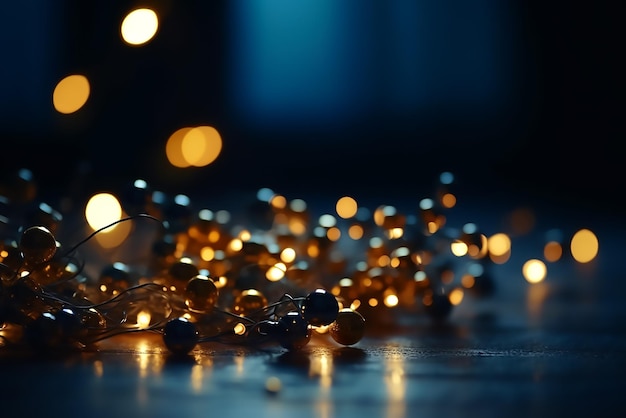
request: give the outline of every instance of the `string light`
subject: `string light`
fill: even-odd
[[[0,324],[3,328],[1,349],[14,347],[50,350],[86,348],[122,333],[145,332],[159,333],[166,348],[175,355],[186,355],[199,344],[214,342],[255,346],[275,345],[287,350],[301,350],[313,338],[327,338],[339,345],[357,345],[367,334],[367,328],[381,326],[382,312],[416,317],[423,315],[434,321],[447,320],[455,309],[471,296],[482,297],[493,295],[494,279],[488,272],[491,265],[509,261],[512,246],[510,236],[500,232],[487,238],[474,223],[466,223],[460,230],[447,225],[447,212],[451,207],[451,173],[446,173],[434,197],[420,200],[415,214],[403,214],[393,205],[382,205],[370,212],[371,218],[359,217],[355,199],[343,196],[335,205],[341,220],[328,213],[314,217],[303,198],[290,200],[267,189],[260,189],[249,224],[241,225],[228,210],[192,209],[193,199],[183,194],[170,199],[154,193],[133,209],[139,215],[125,216],[135,202],[119,199],[112,193],[96,193],[85,205],[85,220],[93,231],[82,240],[67,247],[57,236],[63,217],[42,201],[36,204],[41,211],[35,221],[14,210],[0,246]],[[114,260],[93,277],[85,272],[91,260],[78,257],[80,247],[125,225],[139,222],[154,222],[155,231],[145,264],[129,264]],[[575,261],[588,264],[598,253],[598,240],[594,233],[586,228],[575,233],[570,244]],[[547,279],[545,260],[530,259],[522,267],[522,276],[531,285]],[[133,190],[148,191],[146,180],[132,182]],[[271,220],[261,226],[251,221],[256,217]],[[346,232],[358,225],[360,234]]]

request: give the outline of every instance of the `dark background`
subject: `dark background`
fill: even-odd
[[[624,137],[623,7],[617,2],[570,3],[530,1],[496,2],[371,2],[321,3],[337,17],[329,23],[315,14],[314,2],[305,2],[302,11],[292,4],[248,7],[244,2],[150,1],[161,17],[157,37],[142,47],[128,47],[119,38],[119,25],[124,15],[141,2],[89,2],[69,0],[53,3],[34,1],[2,6],[2,63],[0,87],[0,133],[3,178],[8,182],[19,167],[31,168],[42,190],[64,189],[69,181],[83,175],[90,190],[111,189],[140,177],[165,191],[211,195],[269,187],[294,197],[321,192],[332,195],[411,196],[428,193],[439,171],[454,171],[464,192],[480,199],[498,198],[499,194],[569,206],[622,211],[617,202],[623,188],[621,141]],[[218,160],[205,168],[179,169],[168,165],[164,150],[167,137],[179,127],[208,123],[220,131],[225,145]],[[70,73],[85,73],[91,82],[91,95],[85,107],[71,115],[56,114],[51,104],[52,91],[59,80]],[[281,13],[277,18],[283,28],[267,40],[247,26],[258,12]],[[277,54],[276,66],[255,80],[254,39],[271,48],[258,54]],[[323,35],[337,38],[337,61],[328,60],[330,52],[306,48]],[[280,80],[280,67],[301,71],[294,80]],[[297,32],[291,49],[270,49],[291,42],[288,22]],[[256,97],[247,98],[245,86],[257,86]],[[387,59],[394,50],[403,49],[402,59]],[[405,24],[396,32],[393,13]],[[298,63],[311,51],[312,63]]]

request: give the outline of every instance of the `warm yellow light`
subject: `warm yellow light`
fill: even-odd
[[[451,304],[457,306],[455,305],[459,305],[462,301],[464,296],[464,292],[463,289],[459,288],[454,288],[450,293],[448,297]]]
[[[193,128],[185,127],[179,129],[172,134],[169,138],[166,144],[166,155],[169,161],[173,166],[182,168],[190,166],[183,154],[182,149],[182,142],[186,135]]]
[[[216,160],[220,153],[222,148],[222,140],[218,131],[214,128],[210,126],[200,126],[191,129],[185,133],[181,143],[181,153],[188,165],[199,167],[205,166]]]
[[[571,240],[570,247],[573,258],[580,263],[586,263],[592,261],[597,255],[599,248],[599,242],[595,234],[588,229],[581,229],[575,233]]]
[[[140,329],[146,329],[150,326],[151,316],[150,312],[146,310],[141,310],[137,315],[137,327]]]
[[[348,234],[350,238],[354,240],[358,240],[362,238],[364,234],[364,232],[363,227],[357,224],[353,225],[351,225],[348,230]]]
[[[287,201],[285,197],[281,195],[275,195],[271,198],[270,203],[274,208],[279,209],[283,209],[287,206]]]
[[[230,250],[237,252],[241,251],[243,247],[243,243],[240,239],[236,238],[230,241],[229,246]]]
[[[90,83],[84,75],[70,75],[62,79],[56,86],[53,92],[53,104],[55,109],[59,112],[65,114],[73,113],[79,110],[87,102],[90,92]]]
[[[399,299],[397,295],[395,294],[390,294],[386,296],[385,295],[384,302],[385,306],[390,307],[394,307],[398,305],[399,301]]]
[[[530,283],[538,283],[544,280],[547,274],[547,269],[545,264],[541,260],[535,259],[530,259],[523,264],[522,271],[523,275],[526,280]]]
[[[245,334],[246,330],[246,328],[244,324],[242,323],[238,323],[234,326],[233,331],[236,335],[241,335]]]
[[[130,220],[118,224],[110,228],[104,230],[100,233],[95,236],[96,240],[102,248],[113,248],[117,247],[123,243],[130,234],[133,224]]]
[[[551,241],[546,243],[544,247],[544,257],[546,261],[553,262],[558,261],[562,256],[562,252],[563,252],[561,244],[555,241]]]
[[[215,255],[215,251],[210,247],[202,247],[200,251],[200,257],[205,261],[210,261],[214,259]]]
[[[458,257],[462,257],[468,253],[468,247],[466,243],[457,239],[450,244],[451,250],[454,255]]]
[[[86,205],[85,214],[88,224],[95,230],[97,230],[121,219],[122,213],[121,204],[115,196],[109,193],[99,193],[91,197]],[[104,232],[111,232],[115,226],[105,229]]]
[[[441,202],[444,207],[449,208],[453,208],[456,204],[456,198],[453,194],[449,193],[445,193],[441,198]]]
[[[280,254],[280,258],[283,262],[288,263],[290,263],[294,261],[296,257],[296,253],[294,249],[292,248],[285,248]]]
[[[358,208],[357,201],[353,198],[348,196],[344,196],[337,201],[336,206],[336,211],[338,215],[342,218],[347,219],[352,217],[356,215]]]
[[[284,276],[286,271],[286,267],[285,264],[281,263],[276,263],[276,264],[272,266],[267,270],[266,275],[266,279],[273,282],[281,280]]]
[[[145,8],[139,8],[141,9],[136,9],[127,14],[123,20],[120,28],[122,39],[130,45],[141,45],[146,43],[152,39],[158,30],[159,22],[157,14],[153,10]]]
[[[491,255],[496,256],[502,256],[508,253],[511,249],[511,241],[507,234],[501,233],[497,233],[488,238],[488,248]]]
[[[332,227],[327,230],[326,235],[329,240],[334,242],[339,240],[341,236],[341,231],[338,227]]]

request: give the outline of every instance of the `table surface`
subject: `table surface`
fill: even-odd
[[[622,299],[626,286],[619,264],[626,230],[616,217],[596,217],[560,217],[554,222],[592,224],[601,244],[597,259],[585,266],[567,260],[551,264],[547,280],[532,286],[521,278],[518,261],[495,266],[496,293],[489,298],[465,299],[443,323],[437,324],[422,316],[403,315],[391,318],[392,326],[368,327],[365,337],[352,347],[342,347],[325,334],[315,334],[309,344],[300,351],[291,352],[276,346],[263,350],[212,343],[199,344],[190,355],[182,359],[169,356],[159,335],[146,332],[114,337],[100,342],[94,350],[60,356],[46,356],[0,349],[0,392],[3,417],[23,416],[156,417],[190,416],[321,417],[414,417],[479,416],[483,417],[574,416],[626,416],[622,396],[626,366],[626,309]],[[522,258],[537,252],[522,242],[514,254]],[[279,390],[267,390],[269,378],[279,379]]]

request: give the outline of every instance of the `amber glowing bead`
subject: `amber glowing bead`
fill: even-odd
[[[338,302],[335,296],[324,289],[316,289],[316,290],[308,294],[303,302],[302,307],[304,318],[313,326],[322,326],[331,324],[337,317],[339,310]]]
[[[233,305],[233,312],[239,315],[246,316],[253,312],[261,309],[267,306],[268,302],[267,298],[259,291],[255,289],[246,289],[239,294],[235,299]]]
[[[365,318],[360,313],[349,308],[343,308],[338,313],[336,320],[330,325],[329,332],[332,338],[338,343],[346,346],[353,345],[360,341],[364,335],[365,331]]]
[[[163,342],[170,352],[176,355],[184,355],[189,353],[199,341],[199,332],[195,324],[182,317],[178,317],[169,320],[164,327],[163,332]]]
[[[218,299],[219,292],[213,280],[205,275],[199,274],[189,280],[186,286],[184,294],[185,296],[185,303],[190,310],[194,312],[209,313],[213,310]]]
[[[32,266],[43,264],[51,260],[55,254],[57,249],[56,240],[50,231],[46,228],[42,226],[34,226],[28,228],[22,232],[19,244],[19,248],[23,255],[25,263]]]

